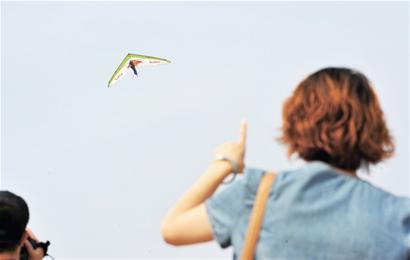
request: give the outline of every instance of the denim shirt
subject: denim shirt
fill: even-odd
[[[336,172],[330,165],[317,161],[313,161],[296,170],[279,172],[269,194],[262,226],[256,250],[255,259],[410,259],[410,199],[396,196],[382,190],[363,180]],[[247,229],[249,219],[258,186],[264,171],[256,168],[247,168],[242,176],[213,195],[205,204],[215,239],[222,248],[232,245],[234,254],[233,259],[239,258]]]

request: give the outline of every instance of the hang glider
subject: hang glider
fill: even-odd
[[[109,79],[108,87],[110,87],[117,82],[123,78],[128,72],[133,71],[134,75],[138,75],[137,71],[137,67],[157,65],[170,63],[170,61],[162,58],[155,57],[135,54],[127,54],[126,56],[121,63],[114,73],[110,80]]]

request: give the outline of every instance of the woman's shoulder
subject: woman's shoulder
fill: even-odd
[[[300,192],[314,193],[323,191],[323,189],[329,190],[330,189],[338,190],[343,193],[348,193],[352,195],[352,192],[364,197],[369,196],[390,201],[395,201],[394,205],[410,205],[410,198],[404,197],[400,197],[382,189],[365,180],[355,177],[342,174],[336,170],[329,164],[319,161],[312,161],[295,168],[278,171],[272,171],[260,168],[252,167],[246,168],[243,176],[247,189],[252,193],[256,193],[258,187],[263,175],[269,172],[274,172],[276,176],[272,189],[283,190],[287,190],[295,192],[299,191]]]
[[[266,173],[270,172],[275,174],[275,183],[284,181],[289,182],[302,182],[305,180],[314,178],[316,173],[320,173],[331,168],[326,165],[328,164],[314,162],[310,162],[296,168],[276,171],[274,170],[270,170],[254,167],[247,167],[244,172],[243,180],[245,183],[247,188],[252,191],[256,192],[260,182],[262,178]]]

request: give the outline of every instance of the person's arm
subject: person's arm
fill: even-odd
[[[226,176],[230,174],[233,170],[231,165],[226,161],[213,161],[197,181],[170,210],[163,221],[161,229],[162,235],[166,242],[173,245],[183,245],[209,241],[213,239],[212,228],[208,218],[204,203],[213,193]],[[244,167],[244,162],[246,135],[246,123],[242,121],[241,126],[239,142],[227,142],[217,147],[215,154],[216,159],[222,156],[227,157],[237,162],[240,165],[241,171]]]

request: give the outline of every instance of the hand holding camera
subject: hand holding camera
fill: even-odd
[[[40,242],[35,236],[32,232],[31,230],[27,230],[28,236],[27,240],[24,241],[24,245],[21,250],[20,255],[20,260],[39,260],[43,259],[43,257],[47,255],[47,250],[50,243],[49,241],[44,242]]]

